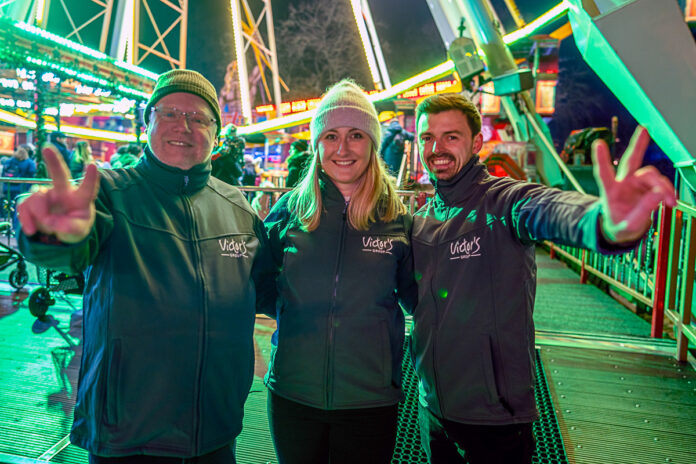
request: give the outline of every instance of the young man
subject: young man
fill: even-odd
[[[220,111],[214,87],[202,75],[190,70],[173,70],[161,75],[144,112],[149,144],[140,162],[131,169],[102,171],[99,175],[94,164],[87,167],[82,184],[76,188],[69,184],[69,172],[58,152],[50,146],[42,151],[54,186],[35,193],[18,207],[22,228],[19,247],[29,260],[48,268],[87,273],[84,296],[84,347],[71,442],[90,451],[90,463],[178,463],[182,462],[235,463],[233,442],[241,430],[243,408],[252,380],[254,361],[252,336],[258,293],[275,289],[264,226],[237,189],[211,177],[210,156],[220,129]]]
[[[602,196],[598,198],[489,175],[477,155],[482,146],[481,117],[475,106],[461,95],[449,94],[426,98],[417,108],[417,135],[421,157],[436,188],[436,197],[415,215],[412,237],[419,301],[414,313],[412,352],[415,367],[420,379],[420,420],[422,441],[431,463],[468,462],[472,464],[531,463],[534,446],[532,423],[538,417],[534,395],[534,326],[532,316],[536,284],[535,243],[544,239],[607,253],[626,251],[648,231],[652,213],[662,200],[672,207],[676,202],[672,184],[651,167],[639,168],[650,137],[640,127],[622,159],[615,179],[606,143],[595,144],[595,172]]]

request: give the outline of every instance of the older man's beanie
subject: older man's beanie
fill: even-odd
[[[217,134],[219,135],[221,128],[221,111],[219,105],[216,91],[212,84],[202,75],[196,71],[184,69],[176,69],[164,73],[159,76],[156,83],[155,88],[146,106],[144,114],[144,120],[147,125],[149,122],[151,109],[160,99],[169,94],[179,92],[189,93],[198,96],[207,102],[212,111],[217,123]]]
[[[360,129],[368,134],[376,148],[380,146],[381,134],[381,128],[375,107],[368,99],[360,87],[350,80],[343,80],[331,87],[321,100],[311,121],[310,126],[312,148],[316,151],[319,138],[323,132],[341,127],[348,127]]]

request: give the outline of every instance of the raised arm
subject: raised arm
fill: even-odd
[[[30,196],[17,207],[18,215],[24,234],[28,236],[32,236],[37,233],[53,235],[63,243],[77,243],[87,237],[95,221],[95,201],[99,188],[97,167],[93,164],[89,165],[79,186],[75,187],[70,182],[70,172],[60,154],[55,146],[48,144],[42,149],[43,158],[53,183],[52,187],[42,188]]]

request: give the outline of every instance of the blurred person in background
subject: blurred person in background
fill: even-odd
[[[77,179],[82,177],[85,167],[90,164],[94,163],[94,159],[92,155],[92,149],[88,142],[80,140],[76,143],[71,158],[69,166],[72,178]]]
[[[311,162],[312,154],[309,150],[309,146],[306,140],[295,140],[291,145],[289,155],[286,161],[288,169],[288,174],[285,183],[285,187],[290,188],[294,188],[299,182],[306,170],[307,165]]]
[[[34,178],[37,171],[36,162],[32,159],[33,155],[33,147],[25,144],[17,147],[12,156],[3,159],[2,177]],[[8,200],[14,201],[17,196],[30,190],[31,184],[10,183],[6,182],[2,191]]]
[[[239,186],[242,173],[242,157],[244,153],[245,143],[244,139],[236,135],[237,128],[230,124],[225,129],[222,135],[222,144],[213,151],[212,162],[212,176],[217,178],[230,185]]]
[[[142,150],[138,144],[133,143],[120,147],[115,155],[112,155],[110,162],[111,168],[115,169],[122,168],[129,168],[135,166],[139,160],[142,154]]]

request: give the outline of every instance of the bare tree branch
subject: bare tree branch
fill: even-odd
[[[279,68],[290,88],[290,92],[283,99],[292,99],[318,97],[332,84],[345,77],[351,77],[366,88],[370,88],[371,78],[350,6],[347,1],[317,1],[307,0],[297,5],[290,5],[288,18],[277,24],[276,32]]]

